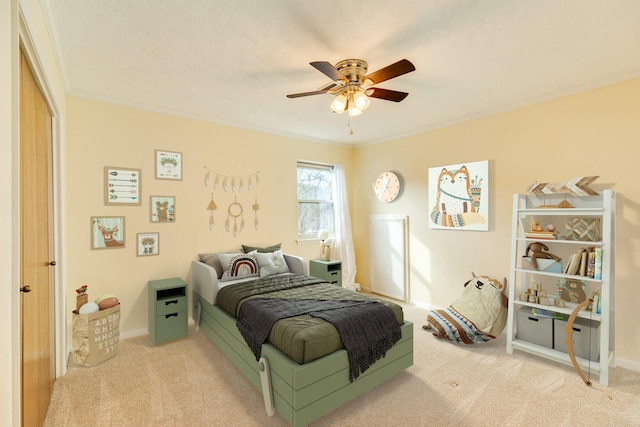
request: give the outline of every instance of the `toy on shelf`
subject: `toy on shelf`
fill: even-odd
[[[519,297],[520,301],[550,306],[564,307],[566,306],[565,302],[560,298],[548,295],[546,291],[542,287],[541,283],[531,283],[527,288],[525,292],[521,293]]]
[[[538,267],[537,259],[552,259],[556,261],[556,262],[560,262],[560,258],[553,254],[548,252],[549,247],[543,243],[539,242],[531,242],[527,247],[525,252],[525,256],[529,256],[529,252],[531,251],[531,263],[536,270]]]
[[[532,219],[530,230],[525,232],[525,236],[529,239],[535,239],[554,240],[558,238],[558,235],[555,228],[554,224],[547,224],[546,229],[537,221]]]

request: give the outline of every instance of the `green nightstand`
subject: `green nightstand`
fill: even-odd
[[[310,275],[318,278],[323,279],[330,283],[342,287],[341,261],[327,261],[316,259],[313,260],[310,260]]]
[[[187,283],[179,278],[171,278],[167,279],[148,281],[149,323],[149,333],[154,344],[157,344],[187,336],[188,319],[187,308]]]

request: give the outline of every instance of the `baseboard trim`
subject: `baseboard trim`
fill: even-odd
[[[637,372],[640,372],[640,362],[638,362],[622,358],[616,357],[615,362],[616,360],[616,367],[620,367],[626,369]]]

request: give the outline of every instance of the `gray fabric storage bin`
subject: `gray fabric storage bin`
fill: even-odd
[[[590,360],[595,362],[599,361],[600,332],[600,322],[582,318],[576,318],[573,327],[574,332],[572,337],[574,344],[574,352],[575,356]],[[567,323],[568,316],[564,316],[564,320],[554,319],[554,349],[567,353],[567,348],[564,342],[565,337],[565,333],[564,329]]]
[[[518,310],[517,317],[517,327],[516,338],[522,340],[538,345],[553,349],[553,340],[554,336],[553,329],[553,319],[544,317],[536,317],[532,312],[531,308],[523,307]]]

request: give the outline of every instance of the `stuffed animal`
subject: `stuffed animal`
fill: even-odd
[[[433,335],[440,338],[446,338],[452,341],[468,344],[487,342],[497,337],[503,331],[506,324],[507,316],[508,299],[505,294],[507,285],[506,277],[503,283],[486,276],[477,276],[472,273],[473,278],[467,281],[464,285],[462,296],[448,308],[443,310],[431,310],[427,318],[427,324],[422,327],[433,331]]]
[[[531,224],[531,231],[538,232],[539,232],[543,231],[543,227],[540,225],[538,221],[533,220]]]
[[[537,259],[553,259],[556,261],[560,261],[560,258],[555,255],[545,251],[549,250],[548,246],[540,242],[533,242],[528,245],[526,249],[525,256],[529,256],[529,252],[531,251],[531,263],[534,268],[538,269]]]

